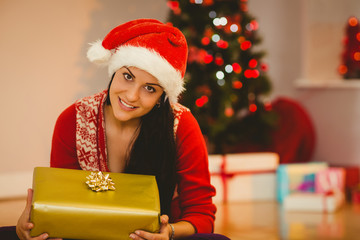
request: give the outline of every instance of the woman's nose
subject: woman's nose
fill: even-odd
[[[127,94],[127,100],[133,102],[138,100],[139,98],[139,89],[136,87],[132,87],[134,88],[128,89]]]

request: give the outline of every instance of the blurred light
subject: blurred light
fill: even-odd
[[[246,78],[251,78],[252,76],[252,71],[250,69],[246,69],[248,70],[245,70],[244,75]]]
[[[224,64],[224,60],[220,57],[216,57],[215,60],[215,64],[219,66],[223,65]]]
[[[249,106],[249,110],[250,112],[254,112],[258,109],[257,108],[256,104],[250,104]]]
[[[238,25],[237,24],[233,24],[230,26],[230,30],[233,32],[237,32],[239,29]]]
[[[252,31],[253,29],[253,27],[251,23],[249,23],[246,25],[246,29],[249,31]]]
[[[268,71],[268,65],[264,63],[261,63],[260,68],[261,70],[265,72]]]
[[[220,36],[218,34],[214,34],[212,37],[212,41],[214,42],[218,42],[220,40]]]
[[[357,25],[358,25],[358,21],[357,18],[353,17],[351,17],[348,22],[349,22],[349,25],[353,27]]]
[[[233,69],[234,72],[239,74],[242,70],[241,66],[237,63],[233,63],[232,65]]]
[[[247,41],[242,42],[240,46],[240,48],[244,51],[250,48],[252,44],[251,43],[251,42],[247,40]]]
[[[258,22],[255,20],[253,20],[249,23],[252,25],[252,29],[255,30],[257,30],[259,26]]]
[[[246,40],[245,37],[241,36],[238,38],[238,41],[240,44]]]
[[[356,37],[359,42],[360,42],[360,33],[357,33]]]
[[[251,59],[248,64],[250,68],[255,68],[256,67],[258,63],[257,60],[253,59]]]
[[[223,72],[222,71],[218,71],[216,74],[216,77],[219,79],[223,79],[225,76]]]
[[[264,103],[264,107],[266,111],[268,111],[272,110],[272,105],[270,101],[268,101]]]
[[[214,18],[213,23],[215,26],[220,26],[220,19],[218,18]]]
[[[227,107],[224,112],[225,116],[229,117],[233,116],[234,112],[233,108],[229,107]]]
[[[232,65],[229,64],[225,66],[225,70],[227,73],[231,73],[233,70],[233,69]]]
[[[340,65],[338,70],[341,75],[343,75],[347,73],[348,69],[345,65]]]
[[[354,57],[355,62],[356,61],[360,61],[360,52],[355,52]]]
[[[179,8],[179,2],[177,1],[169,1],[168,0],[167,5],[170,9],[174,10],[178,8]]]
[[[226,49],[228,46],[229,45],[228,42],[227,42],[223,40],[219,40],[217,43],[217,45],[219,48]]]
[[[220,86],[224,86],[225,84],[225,80],[223,79],[219,79],[217,82],[218,85]]]
[[[208,45],[210,42],[210,38],[206,37],[203,37],[201,41],[203,45]]]
[[[221,17],[220,20],[220,25],[225,26],[226,26],[227,22],[228,22],[226,18],[225,17]]]
[[[237,89],[241,89],[243,85],[241,81],[237,80],[235,82],[234,80],[232,84],[233,88]]]
[[[216,13],[215,11],[210,11],[209,14],[210,19],[211,18],[215,18],[217,14]]]
[[[205,105],[208,101],[208,97],[204,95],[204,96],[201,97],[196,100],[195,103],[198,107],[201,107]]]
[[[210,54],[206,54],[204,58],[204,63],[208,64],[212,62],[213,60],[213,56]]]
[[[260,74],[258,70],[254,69],[247,69],[246,71],[245,69],[244,76],[247,78],[256,78],[260,76]]]
[[[203,0],[195,0],[195,4],[202,4],[203,2]]]

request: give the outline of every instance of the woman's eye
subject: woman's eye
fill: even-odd
[[[132,80],[132,76],[129,74],[128,73],[124,73],[123,75],[126,80]]]
[[[151,86],[145,86],[145,88],[147,91],[153,93],[151,92],[155,92],[155,88]]]

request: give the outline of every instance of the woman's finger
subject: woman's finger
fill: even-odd
[[[30,187],[27,192],[27,198],[26,205],[25,209],[28,210],[29,214],[30,213],[32,202],[33,195],[33,191]]]
[[[134,240],[144,240],[147,238],[143,238],[142,236],[139,235],[142,234],[138,232],[140,231],[135,231],[135,233],[131,233],[129,237]]]
[[[160,218],[160,222],[163,224],[167,224],[169,220],[169,217],[166,215],[161,215]]]

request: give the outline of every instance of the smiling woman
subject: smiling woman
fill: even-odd
[[[89,61],[108,66],[108,70],[110,81],[108,89],[94,95],[80,99],[62,112],[58,119],[54,130],[51,155],[51,167],[97,171],[152,175],[156,177],[161,202],[161,227],[159,232],[153,233],[135,229],[128,237],[136,240],[145,239],[229,239],[221,235],[213,234],[216,208],[212,201],[215,191],[210,181],[206,146],[198,124],[188,109],[176,102],[183,89],[183,78],[185,73],[188,49],[184,35],[176,28],[152,19],[140,19],[125,23],[116,27],[102,40],[92,44],[88,52]],[[17,227],[17,233],[20,239],[30,239],[29,232],[34,226],[29,220],[30,207],[27,207],[20,218]],[[44,240],[49,236],[45,233],[38,237]],[[28,205],[30,205],[32,192],[28,193]]]

